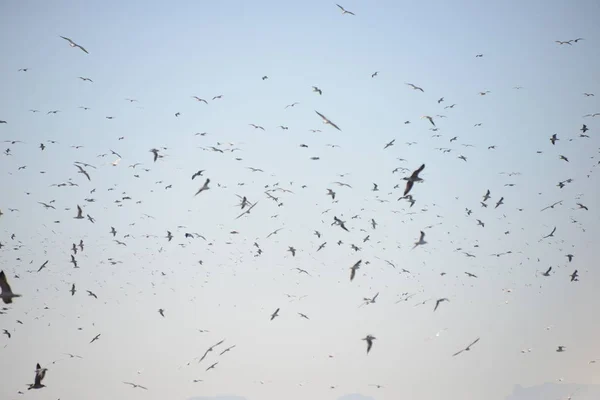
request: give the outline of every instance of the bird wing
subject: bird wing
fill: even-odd
[[[322,114],[315,110],[315,111],[325,122],[329,122],[329,120]]]
[[[69,38],[63,36],[59,36],[65,40],[67,40],[69,42],[74,44],[74,42]]]
[[[78,47],[79,48],[87,54],[89,54],[89,52],[83,47],[79,45],[75,44],[77,48]]]
[[[409,180],[410,181],[407,181],[406,187],[404,192],[404,196],[405,196],[409,193],[412,188],[414,184],[414,182]]]
[[[341,6],[338,4],[335,5],[337,6],[343,11],[345,11],[345,9]]]
[[[7,281],[6,275],[5,275],[4,271],[0,271],[0,288],[2,293],[12,293],[10,286]]]
[[[328,121],[328,125],[329,124],[338,130],[341,131],[341,130],[337,125],[332,122],[328,120],[327,123]]]
[[[453,354],[453,357],[458,355],[462,353],[463,351],[464,353],[464,349],[457,352],[458,353]]]

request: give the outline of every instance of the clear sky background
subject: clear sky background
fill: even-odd
[[[174,399],[231,394],[252,400],[330,398],[356,392],[377,399],[505,399],[516,385],[533,386],[545,383],[600,384],[600,355],[597,290],[600,278],[595,247],[600,241],[599,138],[600,114],[600,5],[597,1],[409,2],[352,0],[340,4],[357,15],[343,15],[334,2],[243,1],[109,2],[3,2],[0,6],[0,121],[0,211],[0,264],[18,297],[0,316],[0,326],[13,336],[0,335],[0,398]],[[423,163],[427,165],[413,191],[414,207],[401,198],[406,176]],[[49,369],[41,393],[27,390],[37,361]],[[241,219],[238,194],[258,205]],[[84,250],[75,254],[79,269],[70,264],[72,244],[84,240]],[[78,203],[96,222],[73,219]],[[76,171],[75,161],[88,163],[91,182]],[[377,338],[368,356],[363,338],[369,333]],[[315,109],[330,118],[342,131],[323,124]],[[351,283],[349,268],[360,259],[364,262]],[[424,229],[428,244],[410,250]],[[72,48],[59,35],[69,37],[90,52]],[[225,342],[198,363],[207,348],[225,338]],[[349,232],[332,225],[334,215],[345,221]],[[480,336],[472,351],[451,356]],[[378,294],[377,303],[361,307],[362,299]],[[211,189],[193,197],[208,176]],[[479,204],[488,188],[492,193],[486,209]],[[159,161],[153,163],[151,148],[161,148]],[[123,381],[144,385],[149,391],[127,387]],[[585,39],[566,46],[555,40]],[[450,299],[432,312],[437,298]],[[186,231],[207,238],[184,238]],[[51,203],[57,209],[46,209],[37,202]],[[575,268],[580,281],[569,282]],[[438,131],[424,118],[432,115]],[[52,186],[70,181],[78,186]],[[561,190],[556,184],[572,178]],[[552,265],[550,277],[540,275]],[[326,193],[335,190],[335,203]],[[192,181],[193,172],[206,171]],[[554,236],[540,241],[556,227]]]

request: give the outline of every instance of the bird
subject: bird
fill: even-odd
[[[542,273],[543,276],[548,277],[550,276],[550,273],[552,269],[552,266],[550,266],[546,271]]]
[[[278,314],[280,310],[280,308],[277,308],[273,314],[271,315],[270,319],[271,321],[278,316]]]
[[[165,317],[164,314],[164,312],[165,310],[161,308],[159,309],[158,310],[159,314],[163,317]]]
[[[74,217],[74,219],[84,219],[82,212],[83,214],[83,212],[80,206],[78,204],[77,206],[77,216]]]
[[[470,348],[477,343],[480,339],[481,338],[478,338],[470,344],[465,348],[464,349],[457,352],[458,353],[453,354],[453,357],[458,355],[465,351],[470,351]]]
[[[208,370],[214,369],[219,362],[216,362],[214,363],[208,367],[205,371],[210,371]]]
[[[369,334],[364,338],[361,340],[365,340],[367,343],[367,353],[368,355],[373,345],[373,340],[374,340],[377,338]]]
[[[154,148],[149,151],[152,152],[154,156],[153,157],[153,161],[156,162],[159,156],[159,150]]]
[[[359,260],[350,268],[351,272],[350,277],[350,281],[352,281],[355,277],[356,271],[359,269],[362,262],[362,260]]]
[[[145,390],[149,390],[145,387],[134,383],[128,382],[123,382],[124,384],[129,385],[133,388],[140,388]]]
[[[419,176],[419,175],[424,169],[426,164],[422,164],[419,168],[412,173],[410,177],[408,177],[402,178],[407,181],[403,196],[406,196],[411,190],[415,182],[423,181],[422,180]]]
[[[371,76],[371,78],[373,78],[377,76],[378,76],[378,71],[375,71]]]
[[[436,303],[433,311],[435,312],[441,303],[445,301],[449,302],[449,299],[447,298],[441,298],[437,300],[436,299]]]
[[[322,119],[324,124],[328,124],[335,128],[336,129],[340,131],[342,131],[341,130],[337,125],[332,122],[322,114],[315,110],[315,111]]]
[[[101,335],[102,334],[98,334],[89,342],[90,344],[98,340]]]
[[[575,270],[570,276],[571,279],[570,280],[571,282],[575,282],[578,281],[578,270]]]
[[[319,93],[319,95],[322,95],[322,90],[319,88],[315,86],[312,86],[313,92]]]
[[[196,196],[200,193],[206,190],[208,190],[210,189],[208,185],[209,185],[210,181],[210,180],[208,177],[205,182],[201,188],[196,192],[194,196]]]
[[[557,134],[553,134],[551,138],[550,139],[550,140],[553,146],[554,144],[555,146],[555,142],[559,140],[557,137]]]
[[[421,90],[419,91],[424,92],[424,90],[422,88],[415,85],[411,83],[404,83],[407,85],[413,88],[413,90]]]
[[[558,346],[556,350],[556,352],[564,352],[566,348],[565,346]]]
[[[70,43],[69,44],[69,45],[74,48],[78,48],[87,54],[89,54],[87,50],[83,47],[79,45],[73,41],[69,38],[63,36],[59,36]]]
[[[338,4],[336,4],[338,8],[342,11],[342,15],[346,14],[355,15],[354,13],[346,10],[340,5]]]
[[[42,368],[38,362],[36,366],[34,383],[29,386],[28,390],[33,389],[40,389],[44,387],[46,386],[42,383],[42,381],[45,377],[47,370],[47,368]]]
[[[9,339],[11,338],[11,334],[8,330],[4,329],[3,330],[3,334],[5,334]]]
[[[576,204],[579,208],[580,209],[585,209],[587,211],[589,210],[587,206],[586,206],[581,203],[576,203]]]
[[[421,119],[426,118],[424,119],[428,119],[431,124],[435,127],[436,126],[434,122],[432,117],[430,116],[424,115],[426,116],[422,116]]]
[[[555,227],[554,227],[550,234],[547,235],[542,238],[543,239],[550,237],[554,237],[554,233],[555,233],[557,228]]]
[[[83,81],[88,81],[92,83],[93,83],[93,80],[89,78],[83,77],[79,76],[81,77],[77,77]]]
[[[503,197],[501,197],[498,201],[495,206],[495,208],[497,208],[501,205],[504,204],[503,201]]]
[[[427,243],[424,239],[425,235],[425,233],[424,231],[420,231],[420,236],[418,241],[414,243],[414,245],[413,249],[420,245],[423,245]]]
[[[22,297],[20,296],[22,295],[13,293],[11,288],[7,280],[7,278],[4,271],[0,271],[0,296],[5,304],[11,304],[13,298]]]
[[[384,146],[384,150],[394,145],[395,139],[393,139]]]

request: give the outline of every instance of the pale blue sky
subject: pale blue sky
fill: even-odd
[[[13,361],[0,365],[0,398],[13,398],[31,382],[36,361],[49,368],[43,394],[28,392],[26,397],[163,399],[234,394],[251,400],[331,398],[357,392],[377,399],[505,399],[517,384],[531,386],[549,382],[600,384],[600,353],[596,290],[600,278],[593,246],[600,240],[599,117],[582,117],[600,111],[598,1],[407,2],[355,1],[339,3],[357,15],[343,15],[333,2],[230,1],[208,2],[6,2],[0,5],[0,121],[0,139],[25,143],[3,143],[0,159],[0,264],[20,298],[0,318],[0,326],[13,336],[0,335],[0,358]],[[399,200],[406,175],[423,163],[427,165],[413,191],[415,206]],[[238,194],[259,202],[250,215],[234,220],[240,212]],[[85,250],[75,256],[81,268],[69,265],[71,244],[84,240]],[[280,207],[263,193],[276,184],[294,193],[273,192],[284,205]],[[222,338],[226,341],[199,365],[193,360]],[[77,161],[92,164],[89,183],[72,164]],[[79,203],[97,222],[73,220]],[[314,109],[331,118],[343,131],[322,124]],[[360,259],[364,261],[353,282],[349,282],[349,268]],[[346,221],[350,233],[330,225],[335,215]],[[89,55],[68,46],[62,34],[88,49]],[[372,352],[366,356],[365,335],[377,336]],[[422,229],[429,244],[411,250]],[[184,232],[200,232],[208,241],[184,239]],[[380,292],[376,303],[359,308],[362,299]],[[223,153],[201,150],[206,146],[241,149]],[[488,209],[479,206],[486,189],[492,191]],[[481,336],[471,352],[451,355]],[[167,147],[155,164],[149,149]],[[149,387],[148,392],[124,386],[125,380]],[[126,247],[114,243],[110,228],[114,226]],[[208,176],[211,189],[193,197]],[[118,166],[110,166],[115,159],[109,148],[124,156]],[[439,131],[433,132],[424,115],[433,116]],[[434,299],[450,298],[433,314]],[[561,199],[564,203],[542,213],[540,209]],[[46,210],[37,203],[54,201],[55,210]],[[578,269],[580,282],[570,283],[569,274]],[[562,47],[555,40],[585,39]],[[588,138],[578,136],[583,123],[589,127]],[[336,192],[336,204],[326,195],[328,187]],[[268,316],[278,307],[281,315],[271,322]],[[80,355],[84,359],[65,359],[64,352]],[[55,187],[71,179],[78,187]],[[555,237],[539,242],[556,226]],[[335,186],[334,181],[348,182],[353,188]],[[424,93],[409,88],[407,82],[424,88]],[[557,183],[570,178],[574,181],[559,189]],[[220,350],[235,344],[235,348],[219,357]],[[406,291],[415,296],[397,304]],[[551,277],[538,275],[552,265]],[[553,133],[560,139],[553,147],[549,140]],[[176,237],[169,243],[165,237],[168,229]],[[205,176],[189,180],[201,168]],[[264,252],[257,258],[255,241]],[[48,259],[48,268],[34,272]],[[505,204],[493,209],[500,196]],[[296,258],[285,250],[296,247]],[[70,296],[72,282],[79,292]],[[410,172],[391,172],[402,166]]]

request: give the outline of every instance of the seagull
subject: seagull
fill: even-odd
[[[355,15],[354,13],[346,10],[340,5],[338,4],[336,4],[341,10],[342,11],[342,15],[346,14]]]
[[[69,45],[74,48],[78,48],[85,52],[87,54],[89,54],[87,50],[83,47],[74,42],[69,38],[63,36],[59,36],[70,43],[69,44]]]
[[[554,234],[557,228],[555,227],[554,227],[550,234],[547,235],[542,238],[543,239],[550,237],[554,237]]]
[[[588,207],[580,203],[576,203],[576,204],[579,208],[580,209],[586,209],[584,210],[588,211]]]
[[[454,354],[452,355],[455,356],[456,356],[465,351],[470,351],[470,348],[480,340],[480,338],[478,338],[470,344],[465,348]]]
[[[100,334],[96,335],[90,342],[90,344],[94,342],[99,339],[99,337],[102,335]]]
[[[543,276],[548,277],[550,276],[550,273],[552,269],[552,266],[550,266],[546,271],[542,273]]]
[[[89,78],[83,77],[79,76],[81,77],[77,77],[80,79],[84,81],[88,81],[92,83],[93,83],[93,80]]]
[[[351,271],[350,280],[351,282],[354,278],[356,273],[356,269],[357,271],[359,269],[362,262],[362,260],[358,260],[350,269]]]
[[[503,204],[503,198],[502,196],[496,204],[495,208],[499,208],[498,207]]]
[[[490,191],[489,188],[484,196],[483,200],[484,202],[488,200],[490,197]]]
[[[410,86],[415,90],[421,90],[419,91],[424,92],[424,90],[422,88],[415,85],[411,83],[404,83],[409,86]]]
[[[328,124],[340,131],[342,130],[335,124],[328,119],[322,114],[315,110],[316,113],[323,119],[323,123],[326,124]]]
[[[210,189],[208,185],[209,185],[210,181],[210,180],[208,177],[202,187],[198,190],[194,196],[195,196],[204,191]]]
[[[394,145],[395,139],[392,140],[385,145],[384,150]]]
[[[439,306],[439,304],[445,301],[449,302],[449,299],[447,298],[442,298],[437,300],[436,299],[436,303],[433,311],[435,312]]]
[[[41,383],[44,378],[47,371],[47,368],[42,368],[39,363],[37,363],[35,373],[36,373],[35,377],[34,384],[30,384],[28,390],[33,389],[40,389],[46,386]]]
[[[132,386],[132,388],[140,388],[145,390],[149,390],[145,387],[134,383],[128,382],[123,382],[124,384]]]
[[[579,130],[582,131],[584,133],[589,130],[590,129],[588,129],[586,124],[583,124],[582,128]]]
[[[80,206],[78,204],[77,206],[77,216],[73,218],[76,219],[84,219],[84,218],[82,214],[82,210]]]
[[[315,86],[312,86],[313,92],[316,92],[320,94],[318,95],[322,95],[322,90],[319,88]]]
[[[215,363],[208,367],[205,371],[207,371],[211,369],[214,369],[219,362],[215,362]]]
[[[154,162],[156,162],[159,157],[159,150],[154,148],[149,151],[150,152],[152,152],[154,156],[153,159]],[[161,155],[160,157],[162,157]]]
[[[22,297],[20,296],[22,295],[13,293],[5,275],[4,271],[0,271],[0,290],[1,288],[0,296],[5,304],[10,304],[12,303],[12,299],[18,297]]]
[[[434,122],[432,117],[430,116],[422,116],[421,119],[425,118],[429,120],[431,124],[435,127],[436,126]]]
[[[558,346],[557,350],[555,351],[558,352],[564,352],[566,347],[564,346]]]
[[[425,164],[422,164],[419,168],[412,173],[410,177],[406,178],[406,177],[402,179],[407,180],[407,181],[405,189],[403,196],[406,196],[411,190],[414,184],[414,182],[423,181],[421,180],[423,179],[419,178],[419,175],[423,170],[425,168]]]
[[[373,340],[377,339],[373,336],[369,334],[364,338],[361,340],[365,340],[367,343],[367,354],[369,353],[373,345]]]
[[[164,309],[160,308],[158,311],[161,316],[164,317]]]
[[[414,245],[413,249],[420,245],[423,245],[427,243],[424,239],[425,235],[425,233],[424,231],[420,231],[420,237],[418,241],[414,243]]]
[[[559,140],[557,137],[557,134],[553,134],[551,138],[550,139],[550,140],[553,146],[554,144],[555,146],[555,142]]]
[[[578,281],[578,270],[575,270],[570,276],[571,280],[570,280],[571,282]]]
[[[371,78],[373,78],[377,76],[378,76],[378,71],[374,72],[371,76]]]
[[[270,319],[271,321],[278,316],[278,315],[280,308],[277,308],[273,314],[272,314]]]
[[[191,97],[195,99],[199,102],[205,102],[203,103],[208,104],[208,102],[204,99],[200,98],[197,96],[193,96]]]
[[[87,178],[90,182],[91,180],[91,179],[89,175],[80,165],[76,164],[73,164],[79,169],[78,173],[84,174]]]

